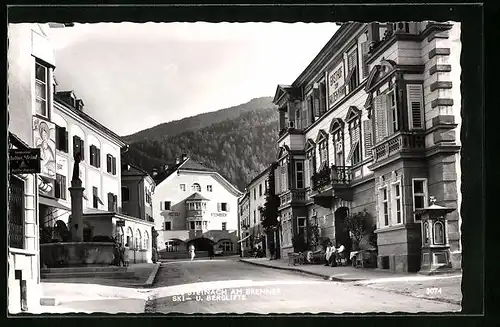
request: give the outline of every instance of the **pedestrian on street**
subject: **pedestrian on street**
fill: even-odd
[[[195,257],[195,248],[193,244],[192,244],[189,246],[189,250],[191,261],[193,261]]]
[[[270,260],[273,260],[274,258],[275,246],[274,242],[270,242],[269,244]]]
[[[336,250],[332,243],[333,242],[328,241],[325,253],[325,266],[327,266],[332,265],[332,266],[336,265],[336,263],[335,254]]]
[[[120,253],[119,244],[118,244],[115,239],[113,247],[113,252],[114,256],[113,265],[118,266],[120,265]]]
[[[214,246],[212,245],[211,244],[208,250],[208,254],[210,259],[212,259],[214,256]]]
[[[119,259],[118,266],[125,266],[125,260],[124,258],[125,254],[125,249],[122,243],[119,243],[118,245],[119,255]]]
[[[123,253],[123,258],[124,264],[127,268],[129,265],[129,255],[130,247],[128,241],[125,245]]]

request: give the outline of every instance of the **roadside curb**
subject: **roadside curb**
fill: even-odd
[[[158,273],[159,269],[161,265],[161,263],[159,262],[157,262],[156,265],[150,275],[146,281],[143,285],[143,287],[149,287],[153,284],[156,277]]]
[[[297,272],[314,276],[323,278],[323,279],[331,281],[344,282],[354,282],[364,280],[366,279],[355,279],[357,278],[349,279],[345,279],[328,275],[319,273],[302,270],[297,268],[285,267],[280,267],[268,265],[256,262],[249,261],[242,259],[238,261],[242,262],[259,266],[275,269],[291,271]]]

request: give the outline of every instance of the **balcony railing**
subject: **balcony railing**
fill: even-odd
[[[339,186],[349,186],[352,179],[351,167],[347,166],[337,166],[333,165],[330,167],[326,166],[318,172],[313,174],[311,178],[312,190],[316,191],[326,186],[330,186],[334,187]]]
[[[203,210],[199,209],[201,210],[187,210],[186,213],[188,217],[197,216],[204,216],[206,214],[207,210]]]
[[[392,156],[397,153],[410,151],[420,151],[425,149],[425,137],[423,133],[407,132],[401,132],[389,138],[383,142],[375,146],[373,153],[374,155],[374,162],[376,162]]]
[[[301,190],[291,189],[293,190],[289,190],[284,193],[280,194],[280,206],[290,203],[295,202],[302,202],[306,201],[306,190]]]

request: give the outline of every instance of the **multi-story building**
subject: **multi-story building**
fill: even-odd
[[[247,189],[249,193],[249,218],[248,231],[250,236],[249,241],[249,247],[256,247],[261,246],[262,250],[266,250],[265,232],[262,227],[261,222],[261,210],[264,206],[266,202],[266,196],[268,189],[268,180],[270,167],[261,172],[248,184]]]
[[[83,241],[90,241],[95,237],[115,237],[128,244],[134,250],[131,261],[140,262],[151,261],[151,229],[154,223],[139,212],[132,211],[125,213],[122,209],[122,177],[121,152],[126,151],[128,147],[121,137],[94,119],[85,112],[83,100],[76,97],[73,91],[54,93],[54,108],[51,121],[54,136],[55,156],[55,183],[54,188],[43,193],[40,197],[40,217],[44,226],[54,226],[58,219],[68,225],[70,217],[71,196],[68,189],[71,184],[75,153],[81,153],[81,159],[79,172],[84,190],[83,216],[84,220]],[[139,194],[133,194],[132,199],[137,196],[137,202],[145,199]]]
[[[9,24],[8,29],[8,113],[9,149],[26,149],[41,148],[40,172],[34,173],[8,173],[9,204],[8,220],[8,309],[10,313],[35,310],[40,304],[40,268],[39,245],[39,190],[53,188],[55,180],[54,131],[49,129],[53,106],[52,92],[56,85],[53,76],[55,65],[54,52],[47,36],[49,26],[45,24]]]
[[[124,163],[122,166],[121,186],[122,202],[122,213],[134,217],[151,222],[153,222],[152,197],[156,185],[153,179],[148,173],[138,166],[128,163]]]
[[[197,250],[206,251],[209,246],[215,246],[227,253],[237,253],[238,207],[238,198],[243,194],[218,173],[183,155],[173,164],[164,166],[162,171],[152,173],[156,184],[155,192],[152,197],[153,209],[153,216],[156,229],[159,233],[157,242],[159,251],[182,252],[186,251],[188,244],[194,244]]]
[[[365,210],[372,216],[376,229],[378,253],[378,266],[396,271],[416,271],[420,269],[422,225],[414,216],[414,210],[427,206],[429,196],[434,196],[439,205],[458,209],[460,203],[460,181],[459,138],[461,97],[460,92],[460,23],[399,22],[395,23],[344,23],[308,66],[291,85],[278,85],[274,102],[279,107],[280,123],[278,147],[277,191],[281,199],[280,208],[282,252],[292,251],[291,237],[308,223],[316,220],[322,228],[322,234],[349,246],[350,236],[343,223],[346,215]],[[438,240],[441,244],[450,246],[453,267],[461,267],[460,213],[456,210],[448,216],[448,233]],[[433,235],[442,235],[443,224],[435,224]]]
[[[250,247],[250,233],[249,229],[250,225],[250,204],[249,206],[250,198],[250,193],[246,190],[244,194],[239,198],[238,203],[238,210],[239,214],[238,215],[239,231],[238,235],[239,239],[241,254],[245,257]]]

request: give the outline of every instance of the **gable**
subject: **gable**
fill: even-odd
[[[329,138],[328,137],[327,133],[322,129],[321,128],[318,132],[316,139],[316,141],[314,142],[318,143],[325,139]]]
[[[354,106],[350,106],[346,115],[345,121],[346,120],[348,122],[351,120],[361,116],[361,110]]]
[[[279,159],[283,157],[288,155],[290,151],[290,149],[287,145],[283,145],[278,152],[278,154],[277,158]]]
[[[278,85],[277,87],[273,101],[274,104],[278,104],[277,103],[286,93],[287,91],[285,90],[291,86],[285,85]]]
[[[387,75],[391,73],[396,67],[397,66],[395,62],[391,60],[382,59],[379,65],[375,65],[370,72],[365,87],[365,91],[368,92],[382,79]]]
[[[314,149],[315,145],[315,142],[311,139],[309,138],[307,141],[305,146],[305,150],[306,152],[312,149]]]
[[[329,132],[332,133],[338,129],[340,128],[341,130],[344,126],[344,123],[342,119],[340,118],[334,118],[331,123],[330,126]]]

